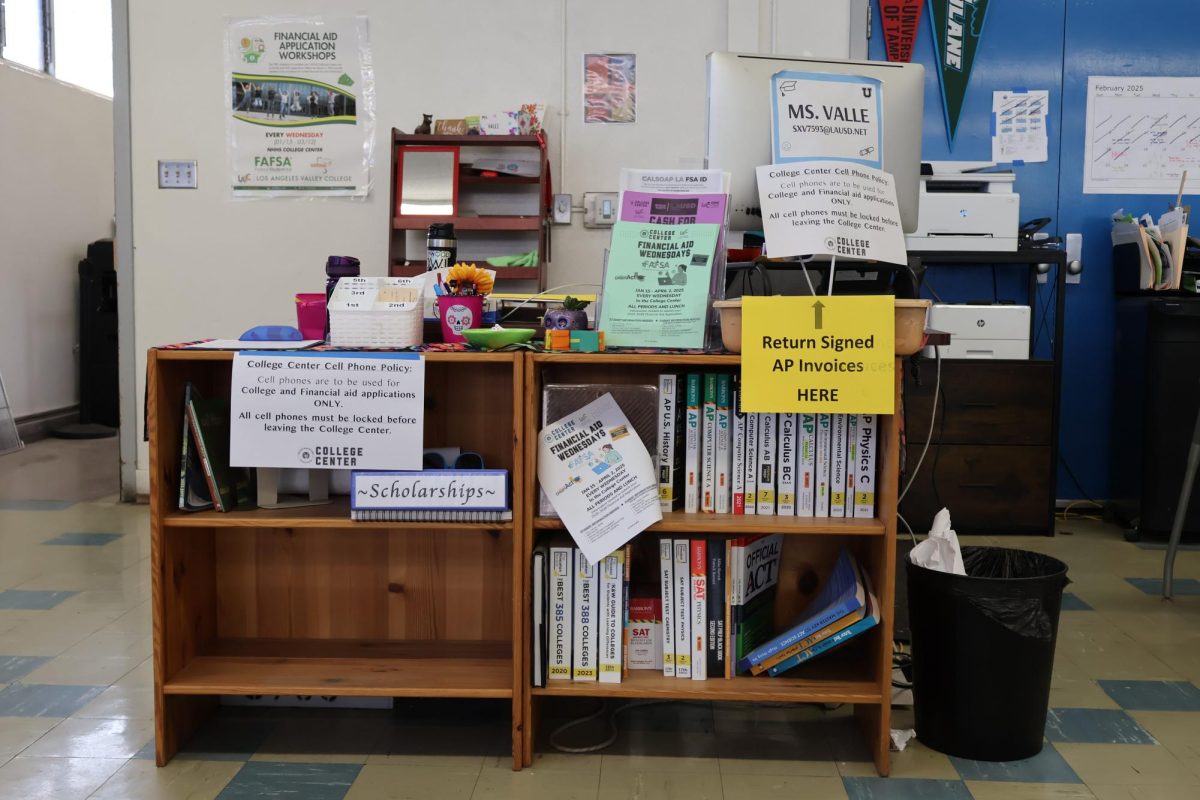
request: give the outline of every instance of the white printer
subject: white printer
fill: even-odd
[[[923,163],[920,181],[918,228],[906,237],[907,249],[917,251],[1013,251],[1017,250],[1020,207],[1019,194],[1013,191],[1015,177],[1011,170],[996,172],[979,170],[994,167],[994,162],[936,161]]]
[[[1027,360],[1030,356],[1030,333],[1031,307],[1027,305],[1006,305],[942,304],[934,303],[930,309],[927,322],[927,328],[951,334],[951,344],[940,348],[940,358],[961,359],[1000,359]],[[926,347],[924,356],[934,357],[933,347]]]

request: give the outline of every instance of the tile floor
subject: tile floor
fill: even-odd
[[[1117,529],[1080,518],[1060,523],[1058,537],[1005,539],[999,544],[1045,551],[1069,563],[1073,582],[1064,601],[1044,751],[1022,762],[990,763],[946,757],[915,742],[894,757],[893,778],[877,779],[844,709],[760,707],[738,704],[678,704],[641,707],[619,717],[619,738],[603,755],[539,754],[533,768],[512,774],[506,752],[507,705],[404,701],[391,711],[224,707],[165,769],[154,767],[147,509],[115,503],[115,440],[98,443],[41,442],[0,461],[0,798],[130,800],[281,797],[297,800],[365,800],[371,798],[640,798],[829,798],[869,800],[958,798],[980,800],[1192,800],[1200,797],[1200,554],[1192,548],[1179,556],[1176,602],[1164,603],[1156,594],[1163,551],[1126,543]],[[599,728],[571,732],[574,742],[605,734]],[[910,711],[896,711],[897,726],[912,720]],[[554,709],[566,719],[575,708]]]

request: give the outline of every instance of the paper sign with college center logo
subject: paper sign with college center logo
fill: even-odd
[[[747,412],[788,413],[894,413],[894,302],[891,296],[796,296],[788,297],[743,297],[741,381],[743,406]]]

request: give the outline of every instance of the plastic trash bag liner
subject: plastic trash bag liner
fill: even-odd
[[[1058,559],[1036,552],[994,547],[963,547],[962,554],[966,577],[952,582],[949,592],[964,599],[987,617],[1020,636],[1050,642],[1054,637],[1054,626],[1046,607],[1046,600],[1054,601],[1068,583],[1066,564]]]

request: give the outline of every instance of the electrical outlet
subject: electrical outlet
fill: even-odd
[[[197,189],[197,162],[193,160],[189,161],[162,160],[158,162],[158,188],[163,189]]]
[[[570,224],[572,211],[572,194],[555,194],[552,210],[552,219],[554,224]]]
[[[618,192],[584,192],[584,226],[592,228],[605,227],[611,227],[618,218]]]

